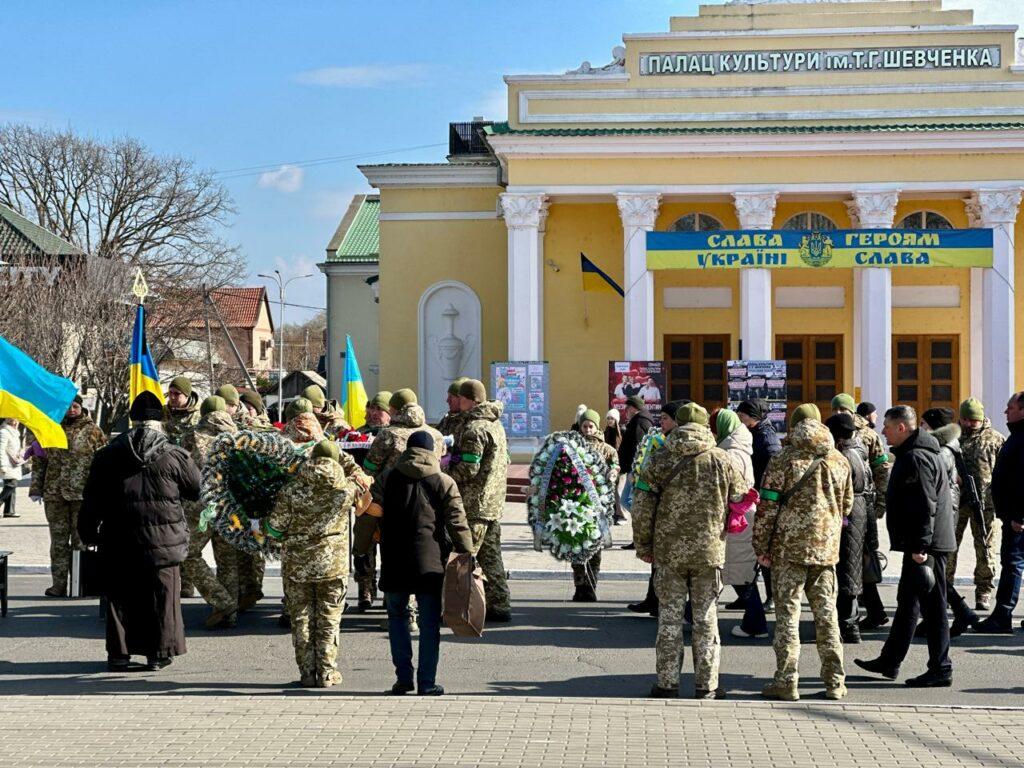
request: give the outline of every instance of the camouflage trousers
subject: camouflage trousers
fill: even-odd
[[[78,549],[82,547],[77,530],[77,520],[82,501],[69,501],[62,499],[44,499],[44,513],[48,524],[50,536],[50,564],[53,588],[60,590],[67,594],[73,549]]]
[[[798,665],[800,650],[799,628],[803,594],[806,594],[814,618],[817,648],[821,663],[821,678],[830,690],[844,684],[843,654],[837,615],[837,584],[834,566],[803,565],[785,562],[773,562],[772,567],[772,585],[775,604],[775,625],[774,646],[777,662],[775,682],[787,687],[797,686],[799,680]]]
[[[485,597],[488,611],[497,611],[506,612],[511,610],[509,589],[501,551],[501,520],[471,520],[469,524],[477,560],[483,571],[485,578]]]
[[[372,601],[377,595],[377,546],[373,545],[368,554],[354,556],[354,577],[358,587],[358,600],[363,601]]]
[[[222,566],[222,561],[235,561],[233,553],[224,551],[225,547],[232,549],[221,541],[210,525],[205,531],[198,530],[199,518],[199,511],[188,506],[186,513],[190,539],[188,555],[181,569],[205,601],[212,607],[220,612],[231,613],[235,611],[237,606],[236,593],[229,590],[221,583],[222,570],[227,571],[231,570],[231,566],[226,562]],[[214,553],[216,558],[220,550],[216,577],[201,553],[212,539],[214,543]]]
[[[997,543],[1000,539],[999,530],[1001,523],[995,518],[994,509],[985,508],[983,515],[988,533],[986,538],[981,537],[974,513],[968,508],[961,508],[958,514],[956,529],[956,542],[958,551],[969,524],[974,544],[975,556],[974,581],[976,590],[980,593],[992,593],[994,577],[998,560]],[[958,552],[954,552],[949,555],[946,569],[947,583],[952,586],[956,570]]]
[[[656,672],[659,687],[674,690],[678,688],[684,657],[683,616],[688,597],[692,610],[692,648],[694,659],[695,688],[713,691],[718,688],[721,643],[718,628],[717,599],[721,589],[721,571],[715,567],[677,570],[669,567],[658,567],[654,573],[654,583],[659,602],[659,614],[656,644]]]
[[[263,598],[263,581],[265,573],[265,558],[260,554],[238,551],[235,556],[238,564],[238,599],[249,598],[257,601]]]
[[[599,550],[587,561],[581,564],[573,563],[572,567],[574,586],[578,588],[588,586],[596,588],[601,566],[602,558],[602,554]]]
[[[285,603],[291,622],[292,636],[296,660],[303,681],[310,682],[326,680],[339,683],[341,676],[337,670],[337,661],[340,625],[345,599],[347,578],[313,582],[305,582],[288,580],[284,581]]]

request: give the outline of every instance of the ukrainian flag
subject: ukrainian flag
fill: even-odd
[[[594,292],[615,293],[624,297],[624,291],[618,284],[591,261],[582,253],[580,253],[583,290],[587,292]]]
[[[130,384],[129,403],[133,402],[138,395],[145,391],[151,391],[162,403],[166,402],[159,381],[159,377],[148,346],[145,329],[145,316],[143,304],[138,305],[132,340],[130,364]]]
[[[52,374],[19,349],[0,336],[0,418],[16,418],[32,431],[42,448],[67,448],[67,437],[60,423],[77,392],[75,385],[68,379]]]
[[[354,430],[366,424],[366,408],[368,397],[362,381],[361,374],[350,336],[346,335],[345,367],[342,394],[342,405],[346,420]]]

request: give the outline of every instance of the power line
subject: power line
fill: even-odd
[[[447,143],[434,143],[436,144],[421,145],[339,156],[334,156],[307,160],[283,162],[245,167],[214,172],[213,175],[223,180],[259,175],[267,171],[277,169],[283,166],[302,167],[309,167],[374,157],[422,149],[429,149],[447,146]]]

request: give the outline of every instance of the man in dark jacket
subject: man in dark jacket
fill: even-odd
[[[399,695],[415,690],[411,637],[407,618],[410,595],[415,595],[419,610],[419,659],[415,687],[420,695],[443,695],[444,689],[435,683],[439,657],[442,585],[449,552],[468,553],[473,551],[473,539],[456,482],[442,471],[434,449],[434,436],[422,430],[410,435],[405,449],[393,468],[385,472],[372,490],[383,511],[380,521],[382,565],[380,585],[385,594],[391,652],[397,680],[390,692]]]
[[[769,417],[769,404],[763,399],[743,400],[737,408],[737,414],[741,422],[751,431],[753,438],[753,447],[752,462],[755,480],[755,488],[760,488],[764,473],[770,459],[782,450],[781,440]],[[764,580],[766,597],[764,606],[766,611],[774,610],[774,603],[772,596],[771,569],[762,567],[760,571]],[[751,589],[756,589],[756,584],[749,585]]]
[[[1018,392],[1010,398],[1005,411],[1009,436],[1000,450],[992,472],[991,493],[996,515],[1002,523],[1002,534],[1000,554],[1001,568],[994,609],[990,615],[975,627],[975,631],[986,633],[1012,633],[1012,613],[1018,601],[1024,569],[1024,490],[1021,479],[1024,475],[1024,392]]]
[[[149,670],[157,670],[170,664],[172,657],[186,652],[180,601],[181,582],[179,567],[188,554],[189,540],[183,502],[199,500],[201,480],[199,471],[187,452],[169,441],[162,428],[163,409],[156,396],[145,391],[134,399],[129,412],[134,427],[96,453],[84,490],[82,507],[78,522],[79,535],[86,545],[98,545],[108,601],[106,615],[106,645],[110,670],[128,670],[131,655],[146,655]]]
[[[647,433],[654,428],[654,421],[643,400],[638,395],[632,395],[627,398],[624,410],[626,421],[618,451],[620,468],[627,475],[621,503],[626,509],[630,508],[633,487],[635,480],[632,469],[636,454]],[[621,521],[624,522],[626,516],[622,515]]]
[[[900,405],[885,412],[883,432],[895,456],[887,490],[887,524],[892,550],[905,552],[897,595],[897,606],[889,636],[878,659],[856,661],[859,667],[894,680],[909,650],[920,613],[926,623],[929,653],[928,669],[923,675],[905,680],[910,687],[949,687],[952,683],[952,666],[949,657],[949,628],[946,612],[946,561],[948,554],[956,550],[954,513],[948,479],[943,465],[938,441],[928,433],[917,428],[917,415],[912,407]]]

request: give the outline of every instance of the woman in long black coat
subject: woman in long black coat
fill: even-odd
[[[201,475],[188,453],[171,443],[161,427],[162,406],[153,394],[145,391],[134,400],[129,413],[134,426],[95,454],[83,495],[83,503],[78,520],[78,532],[85,545],[98,545],[107,598],[106,641],[109,668],[114,671],[129,669],[130,655],[145,655],[149,669],[158,670],[186,651],[180,600],[181,581],[179,567],[188,554],[189,535],[182,502],[199,500]]]

